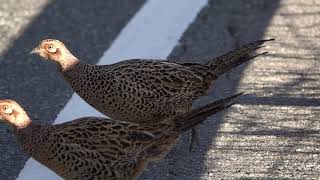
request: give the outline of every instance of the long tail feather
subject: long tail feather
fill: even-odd
[[[238,97],[244,93],[239,93],[224,99],[219,100],[206,105],[194,110],[190,112],[174,118],[173,120],[175,123],[176,128],[177,128],[180,132],[189,130],[193,127],[205,120],[205,119],[213,114],[214,114],[223,110],[226,109],[234,104],[234,100]]]
[[[264,47],[263,44],[268,41],[272,41],[275,39],[268,39],[266,40],[259,40],[240,47],[238,49],[231,51],[208,62],[207,65],[211,66],[214,75],[219,76],[227,72],[233,68],[238,66],[258,56],[266,54],[267,52],[252,56],[249,54],[256,50]]]

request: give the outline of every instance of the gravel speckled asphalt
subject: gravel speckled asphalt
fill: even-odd
[[[204,62],[211,58],[250,41],[265,38],[276,38],[275,42],[268,43],[266,48],[270,53],[232,71],[220,79],[207,97],[202,98],[196,105],[241,91],[247,92],[240,100],[239,104],[234,106],[227,111],[211,118],[200,126],[200,147],[192,153],[188,152],[188,135],[183,137],[164,161],[151,164],[141,179],[163,180],[168,179],[176,180],[217,179],[318,179],[320,175],[320,123],[318,118],[320,114],[320,75],[319,71],[320,3],[316,0],[261,0],[257,1],[243,0],[210,0],[208,6],[200,12],[195,22],[191,24],[169,57],[183,61],[193,61]],[[33,56],[28,56],[28,52],[41,38],[52,37],[65,41],[79,57],[91,63],[95,63],[126,23],[145,1],[141,0],[81,1],[70,1],[58,0],[54,1],[36,0],[26,1],[16,0],[2,1],[0,8],[0,85],[0,98],[13,98],[21,102],[35,119],[49,122],[53,121],[72,93],[51,64],[44,62]],[[0,179],[15,179],[23,166],[27,157],[19,149],[7,126],[0,124]]]

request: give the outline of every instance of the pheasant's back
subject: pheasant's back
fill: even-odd
[[[144,123],[150,123],[157,122],[166,117],[185,112],[190,110],[193,100],[201,96],[205,95],[211,84],[213,77],[208,71],[205,66],[183,66],[176,63],[141,60],[129,60],[120,63],[108,66],[97,66],[79,63],[64,73],[65,78],[75,91],[88,103],[99,111],[111,118],[126,121]]]
[[[141,151],[146,148],[152,139],[148,134],[140,133],[139,128],[132,127],[132,132],[130,126],[124,123],[97,118],[85,118],[53,126],[39,126],[18,132],[18,139],[24,150],[28,153],[35,159],[52,170],[65,179],[133,179],[139,175],[144,169],[148,161],[138,158]]]

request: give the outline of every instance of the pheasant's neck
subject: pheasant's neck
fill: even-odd
[[[33,156],[37,153],[35,152],[41,149],[41,145],[47,141],[48,135],[49,130],[44,130],[45,127],[46,129],[46,125],[43,125],[34,123],[30,123],[29,125],[23,128],[22,127],[18,128],[14,128],[13,130],[19,144],[21,145],[22,149],[30,155]]]
[[[73,89],[75,91],[81,96],[82,95],[83,85],[87,79],[87,75],[91,74],[92,72],[91,67],[94,65],[84,63],[79,61],[78,62],[70,66],[66,69],[62,71],[61,72],[64,78],[67,82]]]
[[[36,124],[32,122],[32,121],[28,119],[29,120],[24,120],[24,122],[18,125],[17,124],[13,126],[12,127],[13,130],[15,135],[18,137],[16,138],[19,138],[24,135],[26,134],[24,133],[30,130],[28,129],[32,129],[35,125],[36,127]]]
[[[82,63],[82,62],[73,66],[66,71],[62,72],[63,76],[66,81],[79,96],[89,104],[99,111],[105,114],[105,113],[109,112],[107,115],[112,116],[110,108],[113,106],[105,107],[108,103],[113,101],[113,99],[107,97],[108,94],[116,91],[117,86],[115,86],[112,84],[116,79],[112,72],[110,72],[106,69],[101,70],[98,66],[90,64]]]
[[[67,70],[74,68],[72,67],[80,63],[80,60],[76,59],[78,58],[73,57],[71,58],[67,58],[67,60],[65,61],[60,61],[60,71],[69,71]]]
[[[78,60],[76,60],[72,62],[74,63],[69,63],[64,66],[65,67],[61,69],[61,72],[66,80],[70,83],[72,84],[73,81],[77,79],[81,78],[81,74],[85,74],[88,70],[88,66],[90,66],[90,64],[87,64],[82,62]]]

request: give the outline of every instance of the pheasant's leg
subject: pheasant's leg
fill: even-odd
[[[191,152],[194,146],[199,146],[199,135],[197,129],[196,131],[196,127],[195,127],[193,128],[192,128],[191,133],[191,137],[190,150],[189,148],[190,152]]]

